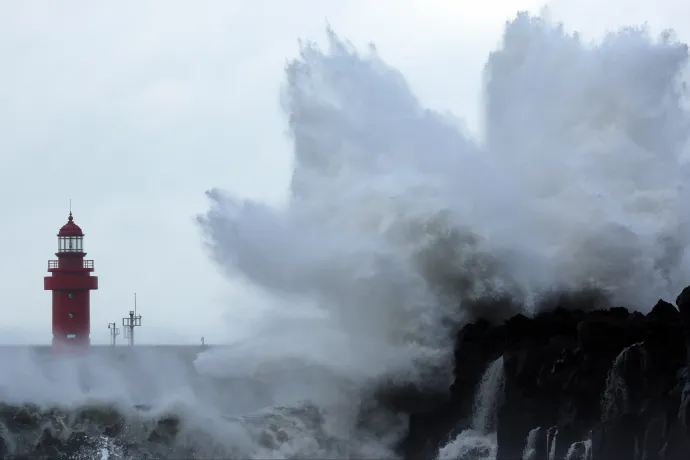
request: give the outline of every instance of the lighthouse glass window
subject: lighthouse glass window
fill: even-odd
[[[83,252],[83,237],[79,236],[70,236],[68,237],[59,237],[59,252]]]

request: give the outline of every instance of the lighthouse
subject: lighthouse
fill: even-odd
[[[90,346],[90,291],[98,289],[98,278],[90,275],[94,270],[94,260],[86,260],[83,244],[84,233],[80,227],[76,224],[70,211],[67,223],[58,231],[58,250],[55,254],[58,260],[48,260],[48,271],[52,275],[44,277],[44,290],[52,290],[52,350],[85,349]]]

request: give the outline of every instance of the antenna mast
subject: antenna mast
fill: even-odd
[[[134,346],[134,327],[141,327],[141,315],[137,315],[137,304],[136,293],[134,293],[134,310],[130,311],[128,317],[122,317],[122,324],[125,329],[125,336],[128,340],[128,345],[132,347]]]
[[[116,337],[120,334],[120,330],[117,326],[115,322],[111,323],[108,323],[108,328],[110,331],[110,345],[114,347],[115,345],[116,347]]]

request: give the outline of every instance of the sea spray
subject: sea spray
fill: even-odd
[[[461,432],[452,440],[440,448],[437,456],[437,460],[489,460],[494,459],[496,454],[495,433],[490,432],[495,426],[497,404],[503,388],[504,374],[504,366],[503,355],[489,364],[480,381],[475,396],[471,428]]]
[[[49,440],[72,458],[76,450],[105,435],[134,459],[149,451],[166,458],[395,458],[393,447],[405,432],[404,418],[372,397],[413,383],[422,391],[444,391],[449,384],[453,333],[461,323],[484,315],[500,320],[521,309],[483,310],[476,301],[506,295],[530,314],[545,290],[597,287],[616,303],[639,309],[678,292],[688,277],[688,168],[686,162],[688,121],[681,78],[687,62],[687,47],[666,36],[654,41],[640,28],[610,34],[598,44],[585,43],[544,19],[522,14],[508,23],[500,47],[489,57],[485,73],[485,138],[471,137],[451,119],[427,109],[411,91],[403,76],[374,52],[361,54],[331,33],[325,52],[309,42],[288,66],[283,101],[294,146],[294,168],[289,200],[278,208],[215,189],[208,194],[212,206],[199,220],[214,260],[232,280],[240,279],[265,293],[276,308],[267,307],[259,326],[229,348],[203,354],[194,375],[187,365],[155,355],[134,357],[132,367],[107,359],[47,363],[22,353],[1,356],[0,393],[3,397],[7,437],[22,454],[35,454],[46,423],[56,423],[56,435],[75,436]],[[472,444],[483,459],[496,455],[493,436],[467,432],[454,441],[454,446]],[[60,431],[56,416],[66,419],[69,430]],[[25,425],[10,425],[16,410]],[[555,433],[551,429],[548,449],[553,452]]]
[[[542,428],[538,427],[531,430],[528,434],[522,456],[522,460],[536,460],[537,456],[537,442]]]
[[[569,448],[567,452],[564,460],[590,460],[591,456],[591,440],[587,440],[585,441],[579,441],[572,444]]]
[[[604,390],[601,401],[601,417],[602,421],[611,420],[625,413],[628,409],[628,389],[626,384],[624,374],[629,354],[643,343],[635,343],[623,349],[614,360],[608,373]]]
[[[495,436],[491,435],[483,435],[471,430],[465,430],[445,445],[440,448],[436,460],[495,460],[497,449]]]
[[[412,383],[430,391],[446,388],[453,331],[461,323],[484,315],[500,320],[520,310],[534,312],[546,292],[594,288],[614,303],[645,309],[655,299],[675,294],[690,275],[687,251],[690,236],[687,205],[690,176],[685,157],[689,132],[681,75],[688,59],[687,48],[667,34],[654,41],[641,27],[607,35],[599,44],[584,43],[545,19],[522,14],[507,24],[501,47],[489,56],[485,72],[485,138],[472,138],[451,119],[425,108],[411,91],[405,79],[373,50],[362,54],[329,30],[327,50],[306,42],[298,59],[289,63],[282,101],[293,142],[294,168],[288,203],[279,207],[244,199],[214,188],[209,194],[211,209],[199,219],[214,259],[232,279],[242,279],[272,296],[281,309],[267,312],[263,320],[276,334],[247,339],[244,349],[257,349],[251,343],[261,342],[259,361],[269,368],[278,364],[327,368],[329,390],[337,379],[348,382],[347,390],[331,402],[321,399],[317,407],[328,407],[332,419],[351,419],[354,403],[342,408],[337,400],[355,401],[370,388]],[[492,438],[468,430],[439,452],[441,457],[475,448],[487,459],[496,451]],[[509,296],[518,307],[497,313],[477,306],[478,300]],[[219,368],[248,369],[239,353],[216,357]],[[291,388],[299,396],[311,400],[319,381],[297,381]],[[557,429],[547,435],[550,460],[554,460]],[[287,320],[294,312],[315,311],[311,319]],[[357,426],[342,426],[341,439]]]
[[[556,446],[557,438],[559,430],[556,426],[552,426],[547,430],[546,437],[546,451],[548,456],[548,460],[555,460],[556,450]]]
[[[384,381],[411,381],[434,386],[443,389],[449,375],[436,372],[447,365],[453,327],[484,312],[466,308],[478,299],[508,294],[532,310],[545,290],[596,286],[616,301],[635,308],[678,291],[681,282],[690,275],[684,254],[688,242],[686,198],[689,175],[683,157],[687,142],[688,120],[678,79],[687,60],[687,47],[667,37],[653,41],[641,28],[610,34],[599,44],[587,44],[544,19],[521,14],[507,25],[501,47],[490,55],[486,68],[486,138],[472,138],[450,119],[429,110],[413,95],[403,76],[371,50],[362,54],[330,32],[326,51],[308,41],[288,67],[282,100],[293,142],[294,170],[288,202],[279,208],[214,189],[208,193],[211,209],[199,219],[213,257],[230,277],[243,280],[273,296],[281,310],[269,310],[262,320],[283,330],[274,338],[262,338],[277,363],[290,352],[326,367],[348,362],[344,373]],[[317,311],[308,328],[291,321],[291,327],[281,327],[287,317],[308,307]]]
[[[503,390],[504,380],[504,360],[502,355],[490,364],[481,379],[475,399],[471,429],[481,434],[487,434],[490,430],[495,429],[497,410],[500,394]]]
[[[216,189],[209,192],[211,209],[199,219],[214,258],[230,277],[243,279],[273,296],[282,309],[268,312],[263,320],[281,333],[262,337],[263,361],[282,362],[285,356],[335,370],[335,377],[349,380],[356,395],[369,385],[420,383],[428,390],[445,388],[447,375],[439,371],[450,354],[451,332],[460,323],[483,315],[500,320],[520,310],[534,312],[544,295],[559,290],[596,289],[613,302],[641,309],[657,298],[675,293],[690,273],[685,251],[688,246],[687,182],[690,177],[683,157],[689,132],[680,75],[687,62],[687,47],[666,36],[653,41],[642,28],[609,34],[600,44],[586,44],[545,19],[521,15],[507,25],[501,47],[490,55],[486,68],[486,138],[473,138],[450,119],[427,109],[412,93],[403,76],[386,64],[375,51],[361,53],[329,31],[327,50],[306,42],[299,58],[288,65],[282,103],[289,120],[295,160],[289,200],[280,208],[244,199]],[[518,307],[500,312],[482,308],[479,300],[509,296]],[[317,311],[307,328],[285,318],[308,307]],[[548,451],[554,454],[556,433],[551,433]],[[244,368],[239,354],[228,367]],[[462,433],[452,444],[463,446]]]

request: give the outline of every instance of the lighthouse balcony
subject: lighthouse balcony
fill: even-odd
[[[57,272],[52,275],[44,277],[44,290],[98,290],[98,278],[99,277],[81,274]]]
[[[85,271],[90,272],[94,271],[94,260],[71,260],[67,259],[62,261],[58,260],[48,260],[48,272],[59,271]]]

